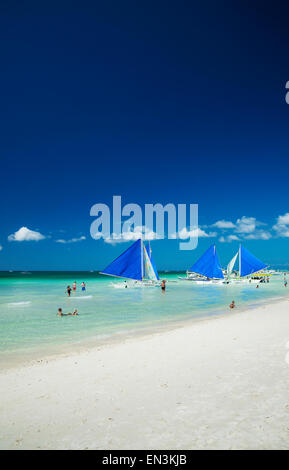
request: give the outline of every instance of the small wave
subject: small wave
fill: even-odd
[[[88,295],[86,296],[73,296],[72,298],[72,296],[69,298],[76,299],[89,299],[93,297],[92,295]]]
[[[30,305],[31,303],[31,301],[19,301],[21,302],[16,302],[8,303],[8,306],[23,306]]]

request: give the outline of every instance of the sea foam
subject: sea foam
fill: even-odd
[[[19,306],[26,306],[31,304],[31,301],[19,301],[21,302],[16,302],[8,303],[8,306],[14,306],[12,307]]]
[[[89,299],[93,297],[92,295],[88,295],[86,296],[76,296],[70,297],[73,299]]]

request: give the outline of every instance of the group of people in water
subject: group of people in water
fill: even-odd
[[[70,285],[67,286],[65,293],[67,293],[68,297],[70,297],[72,291],[75,295],[77,288],[77,283],[75,280],[72,285],[72,289]],[[73,313],[69,312],[68,313],[64,313],[62,312],[62,308],[59,308],[58,311],[57,315],[62,317],[65,316],[77,316],[78,314],[78,310],[76,309],[74,309]],[[82,292],[86,291],[86,286],[85,282],[82,282],[81,284],[81,288]]]
[[[266,278],[266,280],[264,276],[260,281],[260,283],[265,283],[265,282],[269,283],[269,277]],[[236,307],[235,301],[233,300],[229,306],[232,309]],[[284,287],[287,287],[287,284],[286,273],[284,273]],[[259,288],[259,282],[256,286],[256,288]]]
[[[69,284],[67,287],[65,293],[67,293],[67,294],[69,298],[71,296],[71,292],[75,293],[77,288],[77,284],[75,280],[73,284],[72,285],[72,289]],[[83,292],[86,291],[86,287],[85,282],[82,282],[81,285],[81,289]]]
[[[71,292],[72,290],[75,294],[77,288],[77,284],[76,281],[72,284],[72,288],[68,285],[65,292],[67,293],[69,297],[71,296]],[[70,315],[74,316],[79,314],[76,308],[73,313],[67,312],[69,313],[63,313],[61,308],[59,308],[58,311],[58,316],[63,316]],[[162,292],[165,292],[166,288],[166,280],[162,280],[161,283],[161,288]],[[230,305],[229,304],[230,309],[235,309],[236,305],[234,300],[233,299]],[[82,291],[86,291],[86,287],[85,282],[81,282],[81,289]],[[287,287],[287,284],[286,273],[284,273],[284,287]],[[269,276],[267,279],[263,278],[260,282],[269,282]],[[255,288],[259,288],[259,284],[257,284]]]
[[[74,316],[78,315],[78,310],[76,309],[74,309],[73,313],[67,312],[69,313],[64,313],[62,312],[62,308],[59,308],[58,311],[57,315],[60,316],[67,316],[69,315]]]

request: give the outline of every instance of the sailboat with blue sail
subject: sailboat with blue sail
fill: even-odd
[[[206,251],[192,266],[187,272],[187,278],[179,278],[183,280],[188,280],[203,284],[206,283],[219,283],[224,281],[224,277],[223,273],[215,245],[211,245]]]
[[[114,287],[137,287],[158,285],[159,277],[153,258],[150,243],[146,247],[142,239],[139,239],[104,269],[100,274],[102,274],[125,279],[127,280],[134,281],[129,283],[126,280],[124,284],[114,284]]]
[[[241,245],[240,246],[238,252],[234,256],[227,266],[227,276],[230,281],[234,281],[238,282],[246,280],[251,280],[251,277],[256,274],[269,276],[269,273],[263,271],[269,267],[264,262],[260,260],[251,253]],[[239,259],[239,267],[238,272],[235,272],[235,277],[232,277],[232,275],[237,259]]]

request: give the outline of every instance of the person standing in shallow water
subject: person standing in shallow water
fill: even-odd
[[[86,286],[84,282],[83,283],[82,281],[81,286],[82,291],[85,291],[86,290]]]
[[[161,288],[162,292],[165,292],[166,288],[166,280],[162,280],[161,284]]]
[[[71,285],[68,285],[66,291],[69,297],[70,297],[71,293],[71,289],[72,290],[70,286]]]
[[[235,306],[235,302],[234,299],[230,305],[231,310],[232,309],[235,308],[236,304]]]
[[[73,290],[74,294],[76,291],[76,282],[75,280],[72,286]]]

